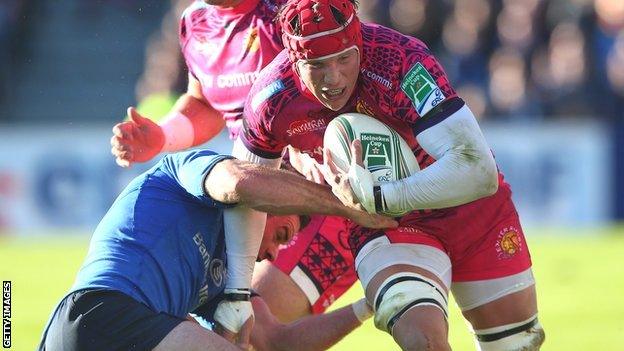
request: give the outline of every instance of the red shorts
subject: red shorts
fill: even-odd
[[[429,245],[445,251],[451,260],[452,270],[452,278],[453,282],[484,280],[504,277],[522,272],[531,267],[530,255],[515,207],[511,199],[511,192],[507,183],[502,183],[496,194],[461,206],[431,211],[415,211],[401,218],[399,223],[399,227],[391,230],[376,230],[363,228],[352,225],[350,229],[352,235],[348,238],[354,257],[365,244],[371,240],[384,235],[393,243],[409,243]]]
[[[313,314],[322,313],[339,297],[343,294],[358,280],[354,267],[354,260],[348,245],[347,224],[345,218],[337,217],[313,216],[311,221],[301,232],[297,233],[289,245],[280,250],[277,260],[271,263],[276,267],[291,277],[303,291],[310,301]]]

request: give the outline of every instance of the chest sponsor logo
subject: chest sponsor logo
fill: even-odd
[[[430,74],[421,63],[416,63],[405,76],[401,85],[402,90],[412,102],[420,116],[424,116],[432,109],[446,98]]]
[[[390,89],[392,88],[392,83],[388,78],[384,77],[364,68],[361,71],[364,76],[373,81],[378,83],[387,88]]]
[[[206,76],[202,79],[202,83],[205,87],[210,88],[216,87],[221,89],[226,88],[235,88],[240,87],[251,86],[257,77],[259,72],[233,72],[235,73],[223,74],[217,75],[215,80],[215,76]]]
[[[265,101],[272,96],[281,91],[285,89],[284,83],[280,80],[276,80],[261,90],[252,98],[251,105],[254,111],[256,111],[260,104]]]
[[[499,259],[509,259],[513,257],[517,252],[521,251],[522,247],[522,241],[520,237],[519,232],[515,227],[511,226],[505,228],[499,232],[498,238],[495,247]]]
[[[388,135],[372,133],[360,133],[363,153],[363,159],[367,168],[373,175],[373,177],[376,181],[385,182],[392,180],[392,168],[391,139]]]
[[[292,122],[286,132],[289,137],[295,135],[300,135],[315,131],[322,130],[326,128],[326,123],[324,119],[320,119],[316,120],[299,120]]]

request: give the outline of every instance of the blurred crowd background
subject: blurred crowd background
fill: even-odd
[[[423,40],[441,61],[452,83],[480,120],[502,168],[514,188],[523,217],[542,223],[595,223],[624,219],[624,26],[624,0],[358,0],[361,19],[379,23]],[[35,210],[48,213],[39,223],[74,224],[76,211],[92,213],[79,223],[92,225],[133,171],[123,171],[114,165],[108,146],[111,125],[124,118],[126,106],[143,105],[150,116],[158,118],[186,87],[186,69],[180,54],[177,32],[179,16],[191,0],[0,0],[0,144],[0,226],[20,226],[33,224],[33,216],[24,214]],[[37,140],[37,146],[16,153],[11,143],[23,145],[25,140]],[[76,159],[91,166],[89,171],[71,168]],[[97,206],[85,209],[85,196],[92,195]],[[15,156],[25,160],[23,166],[8,162]],[[105,179],[87,186],[94,174]],[[72,154],[92,149],[91,156]]]

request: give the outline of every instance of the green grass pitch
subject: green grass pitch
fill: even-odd
[[[598,230],[540,231],[528,229],[528,238],[531,248],[539,298],[540,320],[546,331],[547,338],[543,350],[624,350],[624,227],[615,227],[610,229]],[[2,237],[0,232],[0,279],[12,281],[12,350],[32,350],[36,347],[43,327],[53,307],[69,287],[86,251],[87,238],[77,236],[52,236],[32,238]],[[398,350],[389,336],[375,329],[371,320],[335,346],[332,350]],[[450,341],[455,350],[474,350],[472,339],[456,306],[451,302]],[[336,302],[335,307],[342,306],[362,296],[362,290],[358,284]]]

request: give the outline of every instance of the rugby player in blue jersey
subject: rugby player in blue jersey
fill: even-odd
[[[253,297],[250,304],[246,294],[223,294],[226,271],[223,213],[235,204],[275,214],[269,217],[257,258],[271,260],[276,258],[279,245],[287,243],[305,222],[300,214],[319,214],[338,213],[364,226],[373,227],[397,226],[393,220],[344,207],[328,187],[316,184],[292,173],[271,169],[203,150],[168,155],[148,171],[134,179],[118,197],[95,230],[87,256],[69,293],[62,299],[48,322],[39,350],[235,350],[249,348],[249,339],[256,349],[315,350],[328,348],[370,316],[367,308],[360,302],[325,315],[308,317],[288,325],[278,323],[260,297]],[[238,323],[243,325],[238,334],[227,333],[228,340],[237,341],[237,347],[220,336],[196,323],[189,312],[210,320],[215,308],[223,315],[218,319],[224,329],[235,330]],[[235,320],[229,323],[228,319],[242,315],[236,309],[254,306],[256,326],[252,328],[253,318],[244,323]]]

